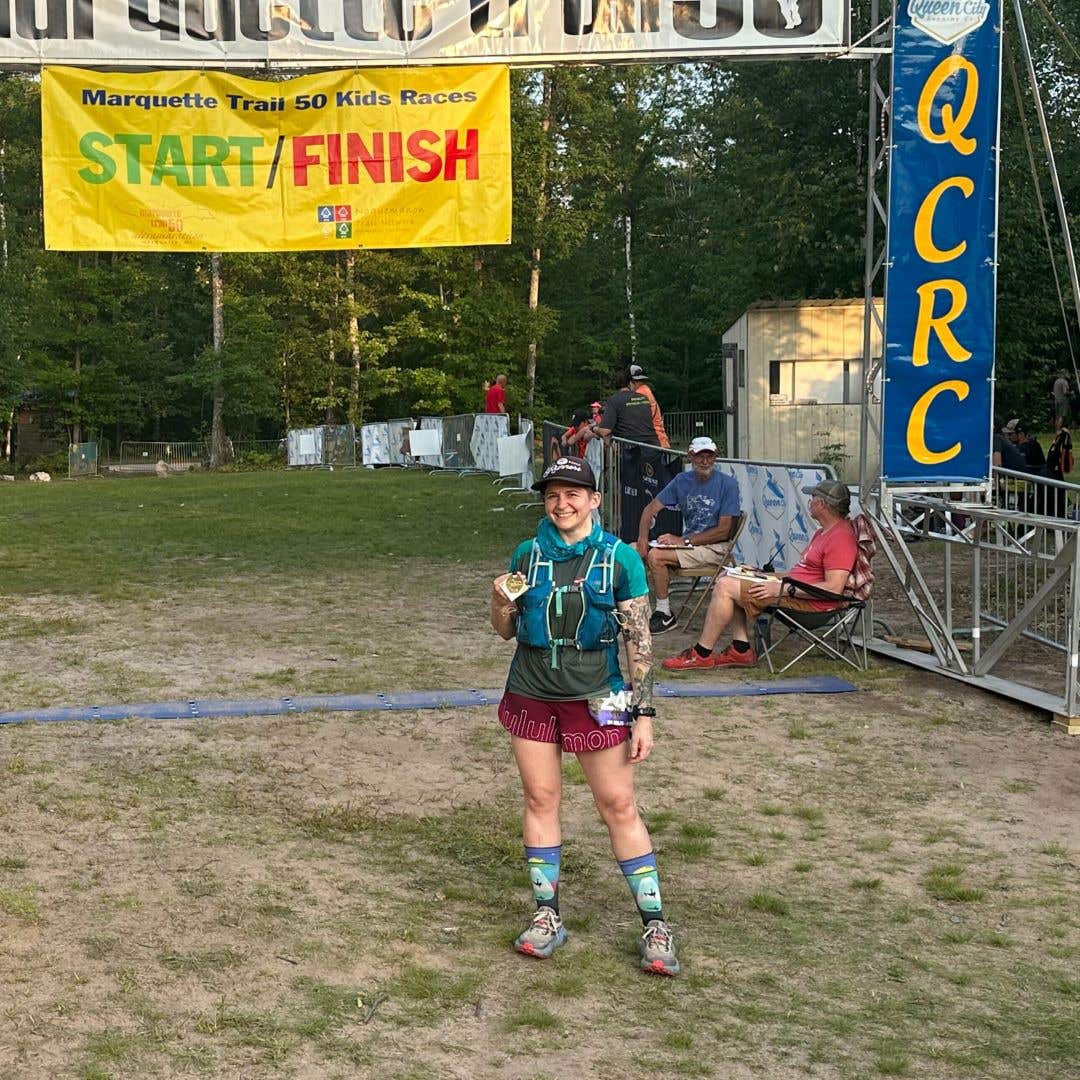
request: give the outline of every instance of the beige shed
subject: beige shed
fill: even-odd
[[[727,444],[738,458],[787,462],[824,462],[833,465],[842,479],[854,483],[858,476],[862,392],[864,300],[767,301],[753,304],[724,334],[724,395],[727,403]],[[874,355],[881,354],[881,336],[874,322],[872,331]],[[880,314],[883,301],[874,300]]]

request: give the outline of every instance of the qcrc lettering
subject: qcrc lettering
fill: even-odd
[[[382,19],[373,25],[364,16],[363,0],[339,0],[341,8],[326,20],[343,28],[343,34],[324,28],[320,22],[331,5],[323,0],[297,0],[296,6],[271,4],[269,26],[260,23],[266,5],[263,0],[160,0],[156,16],[150,13],[149,0],[128,0],[128,26],[137,33],[154,34],[160,41],[278,41],[298,34],[312,41],[331,42],[336,40],[417,42],[431,36],[434,26],[435,0],[384,0]],[[670,10],[672,30],[680,37],[694,41],[722,39],[742,30],[744,20],[742,0],[716,0],[716,14],[711,26],[703,25],[701,0],[641,0],[641,4],[593,5],[587,22],[584,14],[590,7],[581,0],[561,0],[563,32],[570,36],[652,35],[661,31],[661,9]],[[95,0],[72,0],[70,7],[65,0],[45,0],[44,26],[38,26],[36,0],[4,0],[0,5],[0,38],[16,37],[31,40],[95,40]],[[530,35],[530,0],[509,0],[507,17],[496,26],[489,25],[490,5],[486,0],[458,0],[439,11],[449,27],[467,12],[472,35],[519,37]],[[924,0],[930,4],[967,8],[971,3],[981,7],[985,0]],[[14,21],[10,17],[9,3],[14,5]],[[794,37],[812,31],[793,31]]]
[[[962,56],[953,53],[936,65],[924,84],[917,105],[917,129],[928,142],[966,158],[977,150],[977,140],[965,134],[978,104],[979,80],[977,68]],[[916,322],[912,347],[912,365],[917,368],[930,364],[930,339],[935,336],[951,363],[964,363],[972,356],[950,327],[966,310],[968,297],[965,285],[942,269],[917,286]],[[975,193],[976,183],[962,172],[945,178],[926,193],[915,216],[914,245],[917,255],[931,267],[943,267],[961,257],[967,249],[967,241],[961,237],[935,237],[934,226],[938,208],[945,200],[968,199]],[[951,394],[958,402],[967,399],[971,385],[963,378],[952,377],[939,380],[921,395],[912,408],[907,425],[907,450],[913,459],[923,465],[938,465],[960,455],[963,445],[958,441],[947,447],[931,448],[926,445],[927,416],[939,395]],[[933,108],[941,102],[936,121]],[[959,98],[958,109],[951,104]]]
[[[402,183],[406,178],[423,183],[441,178],[447,181],[459,180],[459,166],[463,167],[465,180],[479,180],[479,131],[471,128],[461,132],[451,128],[442,136],[430,130],[419,130],[407,134],[397,131],[371,133],[366,143],[361,133],[294,135],[291,140],[293,183],[297,188],[309,185],[309,174],[313,169],[325,175],[326,184],[360,184],[361,166],[372,183]],[[441,155],[436,148],[440,142],[445,143]],[[406,155],[416,163],[406,167]]]

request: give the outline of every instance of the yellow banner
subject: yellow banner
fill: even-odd
[[[511,231],[511,159],[508,69],[491,65],[388,70],[355,69],[268,83],[220,73],[171,71],[139,74],[107,74],[54,66],[43,71],[41,101],[46,248],[63,250],[248,251],[413,247],[509,243]]]

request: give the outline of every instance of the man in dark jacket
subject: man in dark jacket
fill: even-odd
[[[1046,468],[1046,456],[1039,442],[1028,434],[1018,418],[1008,421],[1003,430],[1005,435],[1021,453],[1025,462],[1025,470],[1035,475],[1044,475]]]

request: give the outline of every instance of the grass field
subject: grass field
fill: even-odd
[[[563,903],[571,944],[546,965],[515,956],[508,946],[529,911],[518,836],[519,790],[493,710],[0,727],[0,1078],[462,1078],[791,1077],[1066,1078],[1080,1075],[1080,747],[1034,713],[909,669],[875,666],[850,695],[663,702],[654,757],[640,771],[641,799],[661,860],[666,902],[680,937],[686,976],[667,983],[636,974],[636,920],[575,762],[567,761]],[[488,583],[536,518],[502,511],[485,480],[362,471],[340,474],[263,473],[0,488],[0,708],[173,698],[499,685],[511,651],[485,627]],[[671,634],[657,641],[662,656],[686,643]]]

